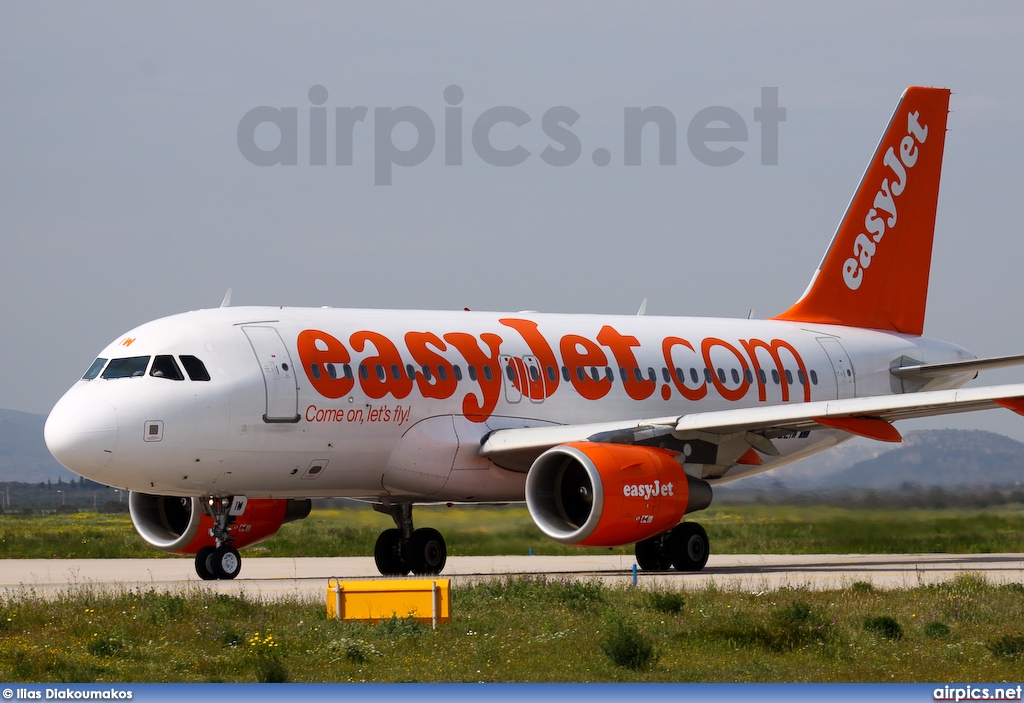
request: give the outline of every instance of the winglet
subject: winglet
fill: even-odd
[[[230,286],[226,292],[225,296],[222,300],[220,307],[229,307],[231,302],[232,290]]]
[[[802,298],[776,319],[780,320],[843,325],[895,331],[915,335],[922,335],[950,90],[912,86],[905,91],[822,262]]]

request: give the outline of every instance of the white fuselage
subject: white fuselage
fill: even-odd
[[[139,370],[123,377],[100,364],[93,379],[78,381],[55,406],[46,424],[46,441],[61,463],[95,481],[149,494],[272,497],[404,497],[418,501],[522,501],[527,464],[493,462],[477,453],[482,439],[495,429],[587,423],[958,387],[974,374],[947,377],[926,386],[905,389],[889,369],[909,363],[930,364],[974,358],[958,346],[925,338],[847,327],[772,321],[522,313],[444,312],[310,308],[229,307],[181,314],[144,324],[104,348],[101,360],[133,359]],[[762,465],[736,465],[711,482],[733,480],[821,451],[849,436],[837,430],[818,430],[775,440],[781,456],[767,457]],[[195,357],[206,368],[210,380],[192,380],[181,356]],[[699,456],[683,463],[686,470],[700,477]],[[164,369],[170,355],[182,379]]]

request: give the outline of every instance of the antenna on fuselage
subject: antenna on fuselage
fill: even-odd
[[[638,316],[645,316],[648,301],[649,300],[645,297],[642,302],[636,314]]]
[[[230,286],[226,292],[222,301],[219,307],[229,307],[231,302],[232,290]]]

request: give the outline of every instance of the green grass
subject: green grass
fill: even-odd
[[[831,507],[744,505],[713,508],[691,516],[707,528],[713,553],[977,553],[1024,552],[1024,507],[1016,505],[982,509],[846,509]],[[137,536],[127,515],[79,514],[60,516],[0,515],[0,558],[119,558],[161,556]],[[446,536],[450,556],[509,554],[572,555],[591,553],[632,553],[632,547],[582,550],[557,543],[541,535],[523,506],[493,507],[416,507],[416,525],[435,527]],[[377,535],[394,523],[368,508],[315,510],[308,519],[284,525],[276,537],[243,551],[245,556],[371,556]]]
[[[193,590],[180,595],[143,590],[109,595],[79,588],[50,601],[27,593],[0,599],[0,680],[68,682],[255,681],[544,681],[730,681],[753,682],[847,681],[1018,681],[1024,659],[1024,594],[1020,588],[993,586],[975,576],[963,575],[947,583],[898,591],[869,591],[853,588],[820,592],[788,589],[754,594],[712,587],[680,592],[528,578],[500,579],[454,590],[451,622],[435,631],[411,621],[392,620],[376,625],[325,620],[325,603],[289,603]],[[864,623],[870,621],[900,623],[902,637],[895,639]],[[671,593],[680,609],[669,613],[660,607]]]

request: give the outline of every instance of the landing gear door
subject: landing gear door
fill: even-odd
[[[837,385],[837,399],[856,397],[855,383],[855,374],[848,355],[838,340],[830,337],[819,337],[817,339],[829,357],[834,371]]]
[[[289,353],[276,329],[264,326],[244,326],[242,329],[248,338],[261,367],[265,384],[266,398],[265,412],[263,418],[266,423],[287,423],[298,422],[300,418],[298,411],[297,382]]]

